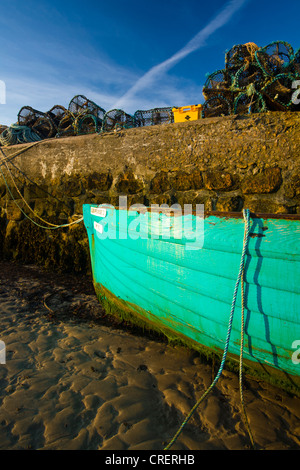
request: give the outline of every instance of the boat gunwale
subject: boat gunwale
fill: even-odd
[[[100,207],[118,210],[133,211],[141,213],[152,212],[157,213],[163,213],[167,215],[174,216],[183,216],[182,211],[171,206],[167,208],[163,207],[151,207],[140,205],[133,205],[128,208],[123,206],[113,206],[109,204],[86,204]],[[251,212],[250,210],[250,217],[254,219],[263,219],[296,220],[300,220],[300,214],[265,213]],[[217,211],[204,211],[204,218],[212,217],[212,216],[220,218],[230,218],[243,219],[244,217],[243,212]],[[197,211],[192,210],[188,212],[188,214],[197,216],[201,217]]]

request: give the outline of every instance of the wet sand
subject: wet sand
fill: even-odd
[[[95,297],[91,279],[47,273],[33,266],[19,266],[11,263],[0,262],[0,339],[6,343],[6,364],[0,364],[0,449],[61,449],[140,450],[162,450],[172,437],[192,407],[210,384],[217,370],[199,358],[197,354],[178,347],[173,347],[153,335],[145,335],[106,317]],[[216,387],[199,407],[171,450],[248,450],[250,443],[242,418],[238,378],[233,372],[224,371]],[[263,382],[246,378],[244,389],[244,398],[251,429],[257,449],[274,450],[300,450],[300,399]]]

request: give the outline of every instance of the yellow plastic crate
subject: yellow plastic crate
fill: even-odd
[[[201,119],[201,115],[202,105],[200,104],[197,105],[193,105],[176,108],[172,109],[174,116],[174,122],[184,122]]]

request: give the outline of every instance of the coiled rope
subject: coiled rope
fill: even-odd
[[[35,132],[30,128],[26,126],[18,125],[17,123],[11,125],[1,133],[0,137],[0,141],[1,145],[5,146],[14,145],[22,143],[28,143],[32,142],[41,141],[41,137]]]
[[[242,389],[242,364],[243,352],[244,306],[243,282],[244,280],[244,269],[245,257],[249,240],[250,222],[250,213],[249,209],[243,209],[243,215],[245,223],[243,246],[238,276],[236,282],[234,290],[233,297],[226,338],[225,345],[221,362],[219,369],[214,380],[204,393],[196,403],[178,429],[174,436],[164,450],[170,449],[177,439],[183,430],[184,427],[188,422],[198,407],[206,397],[212,390],[218,381],[222,373],[226,359],[231,335],[233,317],[238,289],[240,283],[242,280],[242,315],[241,338],[240,368],[239,379],[243,411],[247,429],[250,435],[251,442],[253,446],[253,438],[250,429],[245,410]]]
[[[79,223],[83,221],[83,217],[76,220],[67,224],[63,224],[57,225],[58,224],[53,224],[43,219],[37,214],[34,211],[29,205],[25,199],[22,195],[17,187],[12,174],[6,162],[7,158],[8,158],[0,147],[0,150],[4,158],[0,160],[0,171],[5,184],[8,191],[12,199],[23,215],[34,224],[39,227],[44,229],[53,230],[60,228],[64,228]],[[6,179],[1,167],[1,163],[4,163],[11,177],[13,183],[21,199],[34,215],[37,218],[43,222],[50,226],[44,226],[35,221],[25,213],[18,203],[14,197]]]

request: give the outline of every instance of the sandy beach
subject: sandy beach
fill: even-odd
[[[174,347],[154,336],[142,334],[106,317],[95,296],[90,279],[47,273],[34,266],[20,266],[6,262],[0,262],[0,339],[6,344],[6,364],[0,364],[0,449],[107,450],[162,450],[172,437],[194,404],[210,384],[217,370],[199,358],[197,354],[179,347]],[[238,378],[233,372],[225,370],[216,387],[197,410],[174,445],[171,450],[246,450],[250,448],[250,442],[242,417]],[[258,380],[246,379],[244,390],[245,404],[256,448],[267,450],[300,450],[300,399]]]

